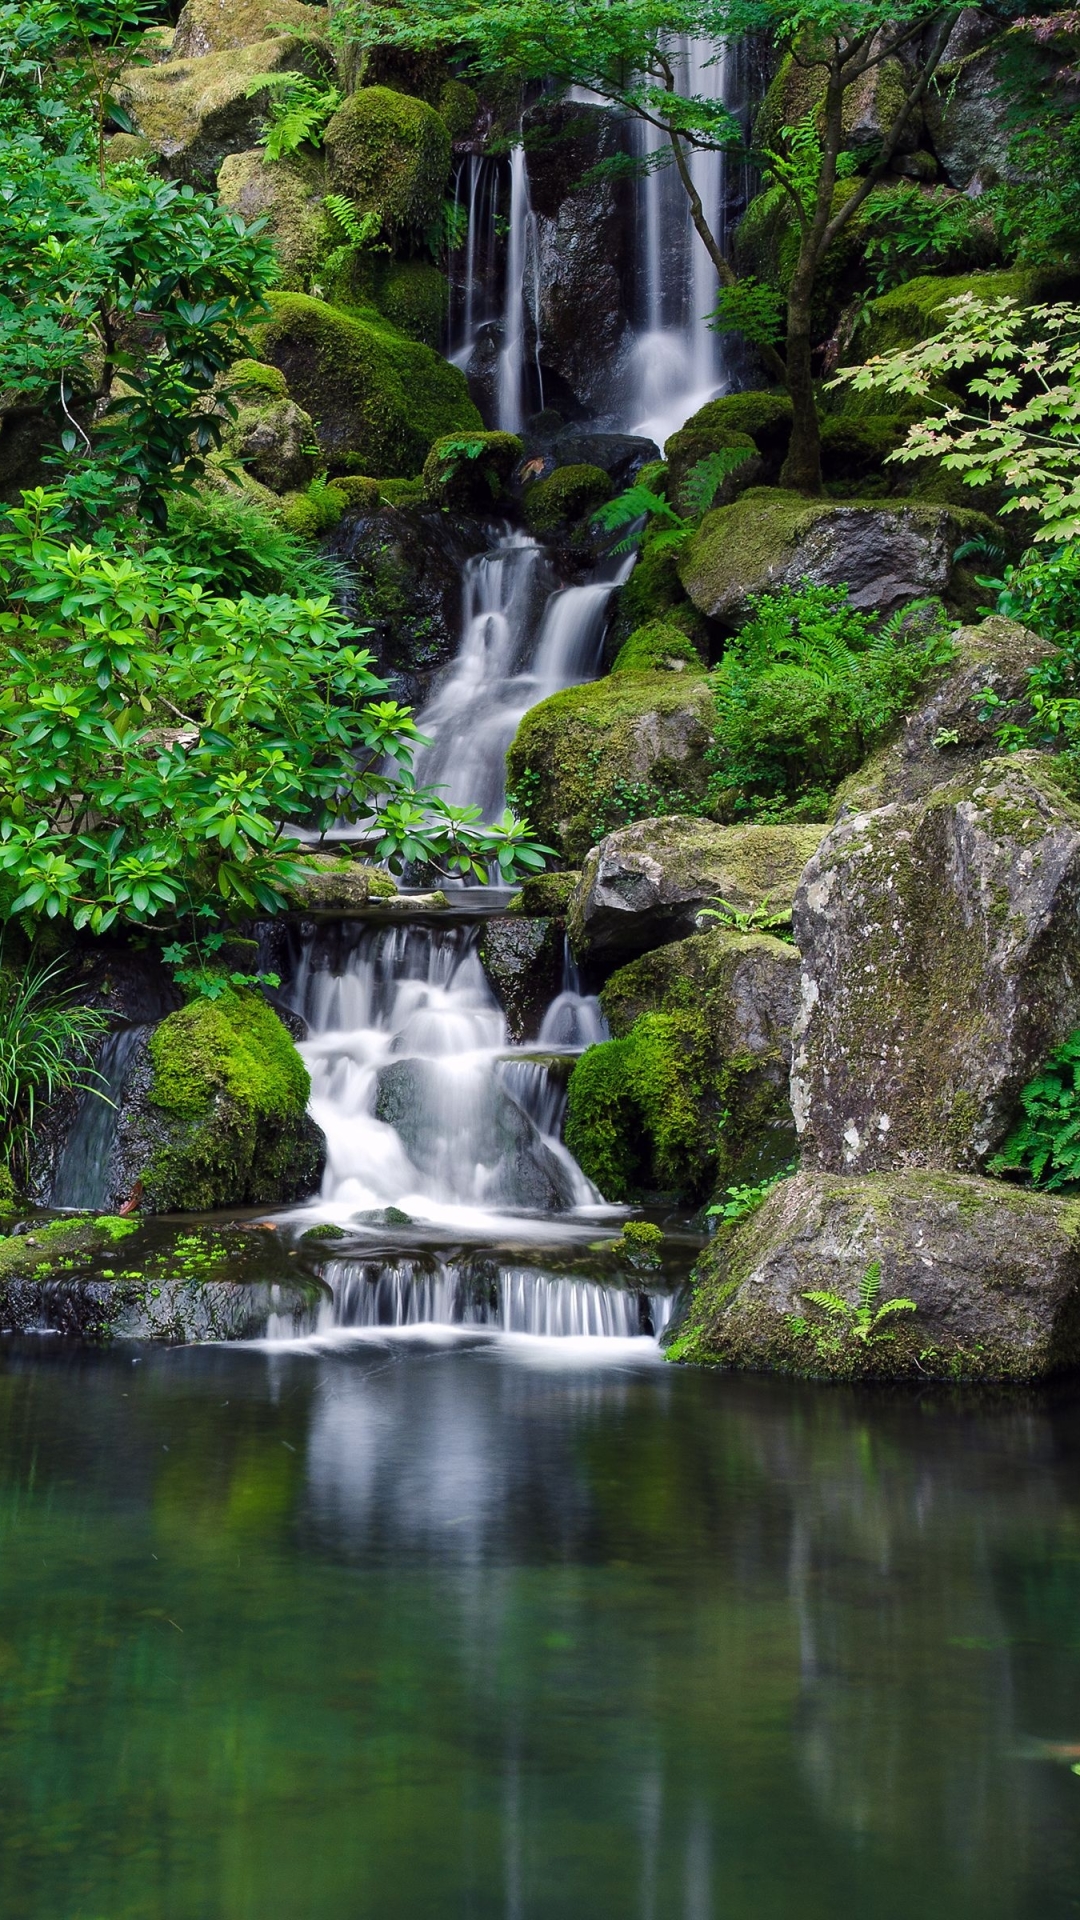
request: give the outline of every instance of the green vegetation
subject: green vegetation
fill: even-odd
[[[1021,1113],[1000,1150],[987,1165],[991,1173],[1024,1175],[1034,1185],[1050,1191],[1076,1191],[1080,1185],[1080,1031],[1074,1033],[1052,1054],[1035,1078],[1021,1091],[1019,1102]]]
[[[64,984],[64,970],[60,962],[37,964],[14,965],[9,961],[0,967],[0,1175],[0,1208],[11,1200],[13,1182],[25,1180],[36,1112],[67,1091],[98,1092],[101,1082],[93,1067],[94,1043],[110,1024],[106,1014],[75,1001],[73,987]]]
[[[899,1312],[917,1312],[917,1302],[905,1297],[895,1297],[877,1304],[882,1285],[880,1261],[870,1263],[860,1283],[856,1301],[852,1303],[830,1289],[810,1289],[801,1296],[807,1303],[817,1307],[826,1316],[824,1320],[814,1320],[802,1315],[789,1316],[789,1325],[795,1338],[809,1341],[819,1359],[831,1359],[840,1354],[850,1341],[868,1348],[893,1343],[897,1335],[883,1324]]]

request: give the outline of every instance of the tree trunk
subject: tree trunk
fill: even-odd
[[[790,444],[780,477],[781,487],[811,495],[819,495],[822,489],[820,432],[812,372],[811,306],[812,270],[804,270],[801,260],[789,295],[786,349],[786,381],[793,408],[793,423]]]

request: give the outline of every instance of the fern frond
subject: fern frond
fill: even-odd
[[[717,450],[695,463],[683,482],[682,493],[691,514],[696,518],[701,518],[711,506],[716,493],[726,478],[753,456],[753,448],[726,448]]]
[[[858,1306],[864,1312],[870,1311],[881,1288],[881,1261],[874,1261],[868,1267],[859,1285]]]
[[[606,531],[615,531],[642,517],[649,516],[667,520],[680,528],[685,524],[667,500],[642,484],[635,484],[613,499],[598,507],[593,516],[594,523]]]
[[[851,1305],[840,1296],[829,1290],[820,1289],[803,1292],[802,1297],[809,1302],[820,1307],[834,1317],[849,1318],[854,1310]]]
[[[899,1312],[918,1311],[917,1302],[905,1297],[894,1297],[883,1303],[876,1311],[874,1325],[885,1317]]]

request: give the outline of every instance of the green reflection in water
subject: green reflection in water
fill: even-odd
[[[644,1367],[535,1364],[540,1349],[491,1344],[427,1350],[412,1343],[321,1356],[233,1351],[75,1357],[25,1347],[9,1351],[0,1379],[0,1913],[35,1920],[730,1920],[939,1920],[1051,1920],[1080,1911],[1080,1789],[1068,1749],[1080,1741],[1080,1423],[1069,1407],[867,1397]]]

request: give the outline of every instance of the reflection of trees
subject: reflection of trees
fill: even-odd
[[[46,1920],[70,1913],[250,1920],[450,1920],[831,1920],[837,1910],[887,1920],[1033,1920],[1068,1913],[1078,1784],[1067,1771],[1012,1758],[1026,1737],[1080,1733],[1075,1667],[1080,1522],[1063,1413],[978,1408],[650,1369],[539,1369],[496,1352],[397,1348],[327,1361],[224,1352],[107,1360],[0,1375],[0,1787],[4,1808],[0,1911]]]

